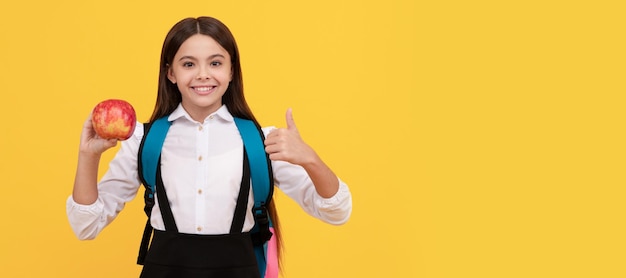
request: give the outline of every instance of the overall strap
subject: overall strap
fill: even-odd
[[[178,233],[178,229],[175,221],[173,215],[165,189],[161,173],[160,158],[159,159],[159,164],[156,170],[156,194],[158,197],[159,202],[158,203],[159,207],[166,231]]]
[[[231,234],[238,234],[242,233],[243,228],[245,221],[245,217],[247,213],[248,199],[250,191],[250,168],[248,160],[248,156],[244,148],[243,161],[243,173],[239,192],[231,226],[230,231]]]

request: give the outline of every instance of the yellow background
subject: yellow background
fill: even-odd
[[[355,202],[351,221],[342,227],[329,226],[304,214],[292,201],[279,193],[277,199],[286,242],[285,277],[626,277],[625,172],[626,162],[625,103],[625,8],[621,1],[356,1],[319,0],[315,1],[4,1],[0,9],[0,114],[2,134],[0,138],[0,272],[2,277],[137,277],[140,270],[135,261],[145,219],[142,198],[136,198],[96,240],[81,242],[74,237],[65,217],[65,201],[71,192],[81,125],[95,104],[110,97],[130,100],[143,122],[149,118],[155,99],[159,53],[165,34],[174,23],[186,16],[213,15],[226,23],[237,38],[241,52],[247,99],[263,125],[284,126],[284,111],[290,106],[303,136],[351,188]],[[108,151],[102,160],[101,175],[115,151]]]

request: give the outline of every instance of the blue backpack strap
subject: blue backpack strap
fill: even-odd
[[[156,174],[159,159],[164,141],[171,124],[168,120],[168,116],[165,116],[153,122],[149,130],[149,132],[144,134],[145,138],[140,158],[142,167],[141,167],[143,179],[149,187],[151,194],[155,194]]]
[[[252,186],[254,198],[254,206],[253,210],[255,221],[255,225],[251,231],[253,239],[255,253],[260,273],[264,277],[266,269],[267,242],[272,235],[269,229],[272,225],[268,210],[269,203],[271,200],[273,192],[271,168],[268,155],[266,153],[261,129],[252,121],[235,117],[234,119],[243,141],[246,151],[248,155],[251,172]]]
[[[259,129],[253,121],[235,117],[234,119],[243,141],[246,150],[248,154],[251,173],[252,184],[255,204],[254,203],[255,210],[267,205],[271,197],[272,189],[270,182],[271,178],[268,172],[269,166],[266,155],[264,143]]]
[[[143,265],[147,252],[153,229],[150,223],[151,210],[154,205],[154,197],[157,169],[163,143],[168,130],[171,124],[165,116],[152,123],[144,124],[144,135],[139,149],[138,164],[139,178],[146,188],[144,196],[145,205],[144,210],[148,217],[143,234],[137,261],[138,264]]]

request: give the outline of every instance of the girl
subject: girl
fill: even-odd
[[[157,99],[150,123],[166,115],[171,124],[162,148],[160,168],[165,194],[155,196],[155,203],[161,202],[173,216],[178,231],[166,231],[162,208],[158,205],[153,205],[149,224],[156,230],[146,257],[141,277],[261,277],[252,251],[249,233],[254,224],[252,191],[249,195],[243,229],[234,233],[230,231],[242,177],[243,143],[232,117],[249,119],[259,125],[244,98],[242,76],[237,45],[228,28],[218,20],[208,17],[186,18],[174,25],[165,38],[161,56]],[[79,148],[78,165],[72,194],[67,201],[67,214],[73,230],[79,239],[94,239],[136,195],[140,186],[138,171],[138,150],[145,131],[139,122],[132,137],[124,141],[102,179],[97,182],[99,160],[104,151],[116,145],[118,141],[99,138],[92,129],[91,116],[84,122]],[[287,128],[263,128],[265,151],[269,154],[275,186],[292,198],[309,214],[330,224],[339,225],[347,221],[352,209],[351,195],[346,184],[333,173],[310,146],[301,139],[289,109],[286,114]],[[279,236],[274,206],[269,207],[275,227],[275,234]],[[276,277],[277,273],[268,268],[267,275]]]

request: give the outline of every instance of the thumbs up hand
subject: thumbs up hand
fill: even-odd
[[[280,128],[272,130],[265,139],[265,149],[271,160],[280,160],[299,165],[303,165],[314,162],[317,157],[317,155],[313,149],[302,140],[292,115],[292,110],[290,107],[286,113],[286,128]]]

